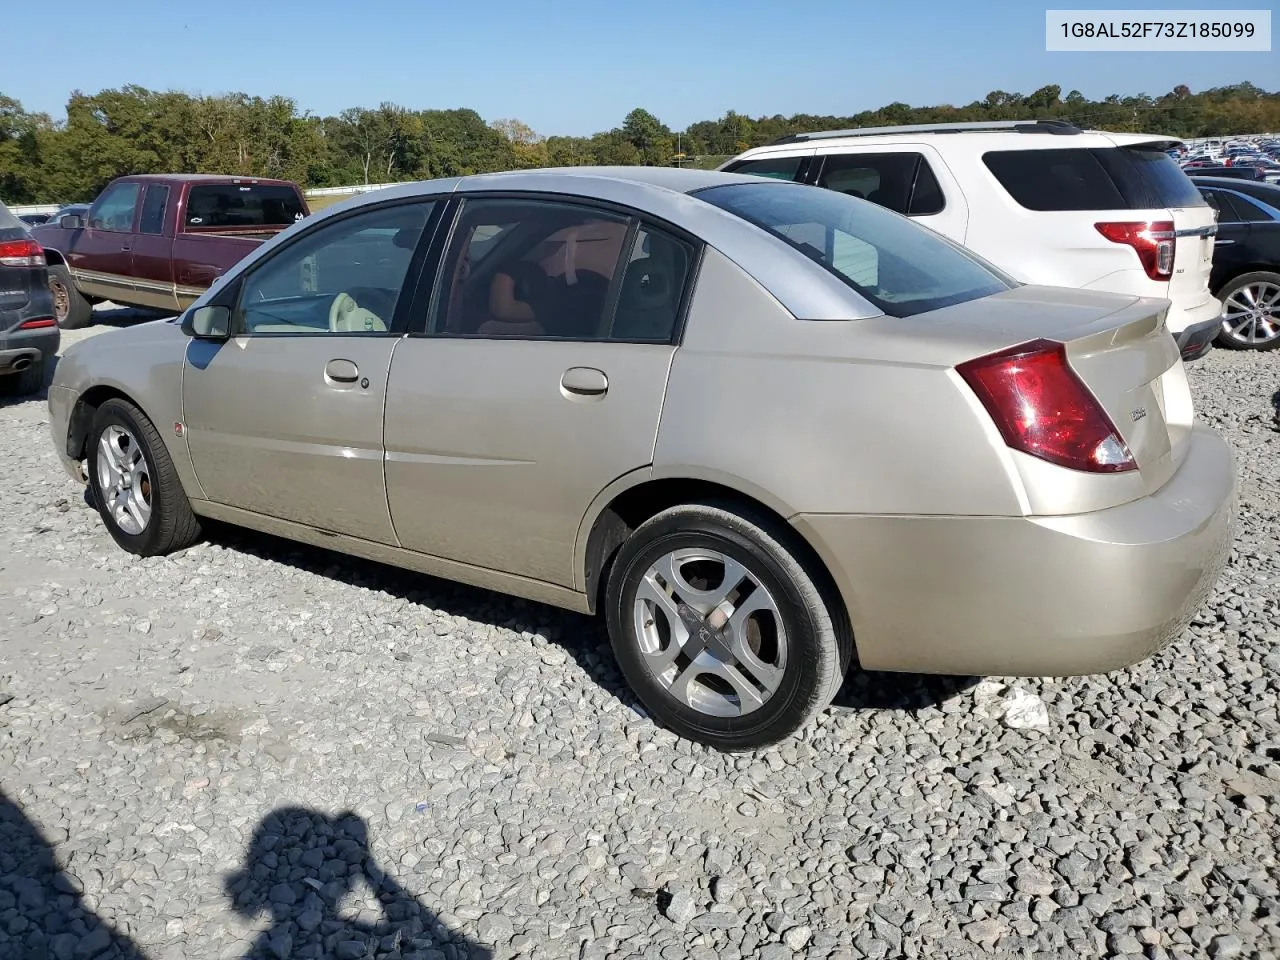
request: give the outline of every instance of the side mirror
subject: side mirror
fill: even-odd
[[[231,333],[231,310],[225,306],[211,305],[190,310],[184,315],[181,326],[184,333],[190,337],[211,340],[228,340]]]
[[[59,220],[59,227],[66,229],[82,229],[85,225],[82,217],[74,214],[63,215]]]

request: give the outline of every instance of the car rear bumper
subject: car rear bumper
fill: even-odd
[[[1060,676],[1102,673],[1146,659],[1179,635],[1211,591],[1227,559],[1234,535],[1236,491],[1233,457],[1224,439],[1207,427],[1196,426],[1180,470],[1154,495],[1099,512],[1061,517],[873,517],[838,515],[800,515],[792,521],[825,560],[849,609],[860,663],[867,669],[969,675]]]
[[[1221,328],[1220,314],[1216,314],[1212,318],[1198,322],[1175,335],[1181,358],[1185,361],[1192,361],[1198,359],[1208,353]]]
[[[44,362],[57,353],[60,343],[60,329],[56,327],[0,333],[0,376],[19,372],[26,367]]]

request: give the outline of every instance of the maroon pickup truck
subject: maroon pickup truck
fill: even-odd
[[[90,325],[93,304],[100,301],[179,312],[191,304],[220,275],[263,242],[310,213],[299,186],[283,180],[210,175],[137,175],[114,179],[94,201],[84,218],[72,215],[31,229],[32,235],[44,248],[59,327],[70,330]]]

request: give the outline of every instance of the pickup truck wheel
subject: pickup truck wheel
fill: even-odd
[[[59,327],[63,329],[80,329],[91,325],[93,321],[92,305],[76,288],[67,268],[60,264],[51,264],[48,268],[48,285],[53,298],[56,319]]]

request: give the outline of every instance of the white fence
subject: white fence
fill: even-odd
[[[335,196],[365,193],[388,187],[404,185],[407,181],[399,183],[369,184],[309,189],[304,191],[304,195],[308,198],[328,196]],[[14,216],[28,214],[51,214],[65,204],[29,204],[27,205],[11,205],[7,207]]]

